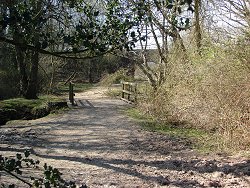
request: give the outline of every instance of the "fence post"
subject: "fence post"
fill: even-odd
[[[125,89],[125,85],[123,81],[121,81],[122,85],[122,98],[124,98],[124,93],[125,95],[124,91]]]
[[[134,88],[135,86],[134,91],[135,98],[134,96],[135,103],[137,103],[137,83],[135,83]]]
[[[69,82],[69,100],[72,105],[74,105],[74,98],[73,85],[75,85],[71,82]]]
[[[121,99],[126,101],[127,102],[134,103],[132,102],[136,103],[137,101],[137,83],[127,82],[122,81],[121,84],[122,82],[122,95]]]
[[[128,101],[130,101],[131,90],[131,86],[129,82],[128,85],[127,83],[128,89],[126,89],[128,92]]]

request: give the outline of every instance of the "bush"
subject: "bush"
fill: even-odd
[[[240,149],[249,149],[250,143],[250,105],[249,64],[245,61],[249,61],[250,57],[249,49],[239,47],[238,45],[228,44],[228,46],[224,46],[208,45],[204,47],[202,58],[190,50],[189,55],[189,61],[184,60],[178,52],[172,52],[169,63],[169,72],[165,84],[156,92],[148,93],[149,98],[140,104],[141,108],[157,119],[162,121],[179,122],[186,122],[186,126],[190,126],[204,129],[211,132],[215,131],[218,136],[223,138],[222,142],[215,142],[219,148],[235,150]]]

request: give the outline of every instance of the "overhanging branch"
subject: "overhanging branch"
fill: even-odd
[[[71,59],[77,59],[82,60],[89,59],[103,55],[103,54],[104,53],[93,56],[79,57],[76,56],[76,54],[79,53],[86,52],[87,50],[87,49],[76,52],[72,52],[68,51],[64,52],[52,52],[39,48],[36,47],[31,45],[27,44],[20,43],[14,40],[5,38],[5,37],[0,36],[0,41],[3,42],[8,43],[12,45],[17,46],[31,50],[36,51],[42,54],[51,55],[57,57]],[[69,56],[63,55],[66,54],[74,54],[75,56]]]

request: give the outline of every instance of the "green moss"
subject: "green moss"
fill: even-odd
[[[17,98],[6,100],[0,101],[0,125],[5,124],[7,121],[21,119],[33,119],[40,118],[46,116],[52,112],[55,112],[62,108],[68,107],[64,98],[48,95],[43,95],[45,96],[40,96],[39,99],[32,100],[28,100],[23,98]]]
[[[33,108],[41,106],[43,106],[48,102],[52,101],[56,102],[65,100],[61,97],[59,97],[51,95],[43,95],[41,96],[38,97],[40,98],[31,100],[23,98],[16,98],[5,100],[0,101],[0,108],[4,108],[13,109],[15,108],[24,106],[28,108]]]
[[[26,107],[33,108],[37,106],[42,104],[43,102],[43,100],[41,99],[30,100],[22,98],[13,98],[15,99],[10,99],[1,101],[0,104],[0,108],[4,108],[13,109],[17,107],[26,106]]]

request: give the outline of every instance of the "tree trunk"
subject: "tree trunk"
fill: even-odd
[[[53,59],[53,56],[51,56],[51,63],[52,71],[50,81],[48,93],[51,93],[52,91],[52,89],[54,84],[55,76],[55,70],[56,72],[55,67]]]
[[[24,50],[17,46],[15,48],[16,55],[16,59],[18,67],[18,69],[20,76],[20,93],[21,95],[25,95],[28,85],[28,78],[26,70],[25,55],[25,54]]]
[[[143,65],[143,62],[138,62],[136,63],[141,70],[147,77],[150,83],[150,84],[155,91],[158,89],[157,81],[154,79],[153,75],[149,73]]]
[[[96,69],[95,71],[96,66],[95,63],[96,65],[95,60],[95,59],[91,60],[90,59],[89,68],[88,77],[89,83],[94,83],[95,79],[95,73]]]
[[[178,31],[176,30],[178,29],[174,29],[172,34],[171,35],[173,39],[174,44],[179,48],[177,49],[179,49],[183,52],[186,57],[187,55],[187,51],[182,38],[181,37]]]
[[[18,46],[15,46],[15,56],[18,70],[20,78],[20,84],[19,89],[20,94],[24,96],[26,92],[28,85],[28,77],[26,69],[27,69],[27,58],[26,49],[23,48]],[[11,23],[10,28],[13,32],[13,40],[18,42],[22,43],[24,39],[23,38],[20,34],[19,28],[18,25],[14,24],[12,24]],[[14,10],[15,10],[13,2],[12,1],[9,8],[10,10],[10,15],[11,17],[15,17]]]
[[[128,67],[127,76],[129,76],[133,78],[135,77],[135,65],[134,61],[132,61],[128,60],[130,61]]]
[[[38,71],[39,57],[39,53],[35,51],[33,53],[32,51],[31,61],[31,65],[30,76],[27,89],[25,95],[23,96],[27,99],[37,99],[38,87]]]
[[[38,89],[38,75],[39,57],[39,53],[36,51],[32,51],[31,54],[30,60],[31,66],[30,71],[29,80],[26,92],[24,96],[27,99],[37,99]],[[40,16],[41,14],[42,5],[42,1],[38,1],[36,5],[36,7],[35,11],[38,12],[37,16]],[[32,31],[35,33],[33,33],[35,40],[34,42],[35,46],[39,43],[39,31],[35,29]]]
[[[200,9],[201,0],[195,0],[194,10],[195,16],[195,38],[197,50],[198,54],[201,55],[201,39],[202,41],[201,34],[200,19],[200,15],[199,11]]]

